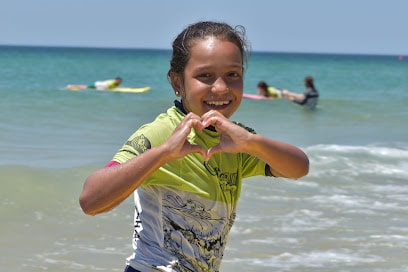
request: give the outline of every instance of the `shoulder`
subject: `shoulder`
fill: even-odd
[[[166,111],[162,113],[159,114],[155,119],[155,120],[142,126],[141,128],[149,128],[154,130],[160,133],[167,129],[172,129],[176,127],[181,121],[184,117],[184,114],[180,113],[177,109],[176,107],[171,107]]]
[[[317,90],[313,88],[309,88],[306,93],[307,96],[310,97],[318,97],[319,95],[318,91]]]
[[[152,142],[153,146],[159,144],[163,142],[172,134],[174,130],[184,117],[184,114],[178,110],[173,106],[166,111],[160,114],[151,122],[143,125],[135,132],[134,136],[138,135],[143,134]]]

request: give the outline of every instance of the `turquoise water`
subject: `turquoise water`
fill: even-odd
[[[245,77],[245,91],[254,94],[258,80],[265,80],[272,85],[298,92],[303,92],[303,77],[312,74],[321,96],[317,110],[309,111],[286,100],[260,101],[244,100],[238,112],[231,118],[254,128],[259,133],[297,145],[309,155],[311,166],[309,175],[296,181],[282,179],[252,178],[245,181],[236,224],[233,228],[221,271],[393,271],[408,271],[408,233],[408,125],[408,61],[398,61],[398,56],[338,55],[265,53],[253,52]],[[87,175],[107,162],[133,131],[172,105],[174,96],[166,77],[170,51],[139,50],[0,47],[0,212],[2,220],[0,242],[0,266],[2,271],[123,271],[124,259],[130,254],[133,212],[131,198],[110,213],[91,217],[83,215],[78,205],[78,194]],[[121,75],[127,87],[152,86],[151,91],[141,94],[131,94],[64,90],[64,86],[71,83],[85,83]]]

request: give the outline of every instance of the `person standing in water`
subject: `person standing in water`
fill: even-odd
[[[287,90],[283,92],[283,97],[287,98],[288,99],[297,104],[306,106],[311,109],[315,109],[317,105],[318,100],[319,96],[319,92],[317,90],[314,85],[314,80],[312,76],[306,76],[304,80],[304,84],[306,88],[305,92],[302,94],[289,92]]]

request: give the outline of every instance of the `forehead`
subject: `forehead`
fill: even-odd
[[[223,61],[229,63],[234,63],[242,66],[242,57],[240,48],[234,43],[230,41],[212,36],[210,36],[203,39],[199,40],[198,39],[190,49],[190,61],[199,61],[203,62],[218,61]]]

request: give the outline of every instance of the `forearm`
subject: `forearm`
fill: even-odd
[[[158,147],[149,150],[142,154],[123,164],[105,168],[98,170],[89,176],[86,180],[80,198],[80,204],[83,210],[87,214],[93,215],[108,211],[120,204],[123,201],[155,171],[167,162],[164,154],[163,148]]]
[[[291,101],[294,101],[292,102],[299,104],[300,105],[304,105],[305,104],[307,100],[305,99],[300,100],[296,99],[295,99]]]
[[[300,149],[292,145],[282,142],[266,138],[258,134],[253,134],[246,145],[246,153],[256,156],[266,162],[270,168],[273,175],[283,177],[297,179],[307,174],[309,170],[309,161],[307,155]]]

